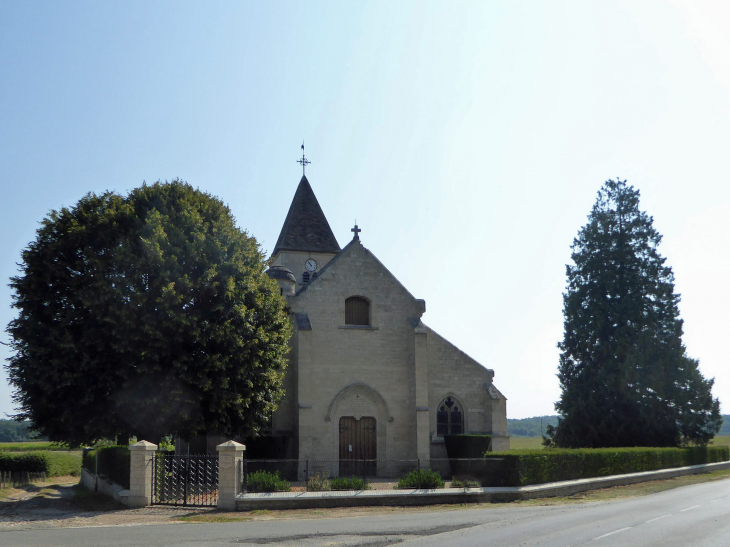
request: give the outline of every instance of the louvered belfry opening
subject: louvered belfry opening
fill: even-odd
[[[361,325],[365,326],[370,325],[370,303],[364,298],[355,296],[346,299],[345,304],[345,325]]]

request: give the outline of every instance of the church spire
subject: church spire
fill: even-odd
[[[306,176],[302,176],[275,247],[273,252],[274,256],[281,251],[294,251],[336,253],[341,250]]]

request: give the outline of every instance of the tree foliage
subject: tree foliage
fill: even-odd
[[[88,194],[73,207],[51,212],[43,221],[36,238],[23,253],[19,276],[11,278],[17,317],[8,326],[14,352],[6,365],[20,410],[15,419],[30,419],[42,435],[74,445],[126,434],[153,441],[172,432],[186,437],[207,432],[230,436],[257,434],[279,402],[290,328],[277,285],[264,274],[265,260],[255,240],[237,228],[229,209],[219,200],[180,181],[141,186],[125,197],[109,191],[101,195]]]
[[[603,186],[586,224],[572,244],[572,265],[567,266],[568,286],[564,296],[564,339],[557,345],[561,351],[558,375],[563,394],[555,407],[560,416],[557,427],[548,427],[548,442],[564,447],[673,446],[683,443],[707,443],[718,430],[721,422],[718,400],[711,396],[713,381],[703,378],[694,359],[687,356],[681,340],[682,326],[678,308],[679,295],[675,294],[673,273],[657,250],[662,236],[653,228],[653,219],[639,208],[639,192],[625,182],[609,180]]]

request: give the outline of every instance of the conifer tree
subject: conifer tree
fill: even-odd
[[[36,238],[22,254],[21,274],[11,279],[17,316],[8,327],[14,352],[6,366],[20,410],[15,419],[29,419],[43,436],[74,445],[130,434],[154,442],[166,434],[181,434],[185,439],[202,432],[234,436],[257,434],[279,402],[290,326],[277,285],[263,273],[267,266],[255,240],[237,227],[229,209],[219,200],[180,181],[141,186],[125,197],[111,192],[87,195],[73,207],[51,212],[42,223]]]
[[[683,323],[679,316],[679,295],[675,294],[673,273],[657,250],[662,236],[653,228],[653,219],[639,208],[639,192],[621,180],[608,180],[602,188],[586,223],[572,244],[572,265],[567,266],[568,289],[564,294],[564,339],[557,345],[561,351],[558,375],[562,391],[561,398],[555,405],[560,418],[556,427],[548,427],[547,443],[562,447],[672,446],[684,443],[707,443],[720,428],[719,400],[711,398],[712,381],[701,376],[697,361],[687,356],[681,340]]]

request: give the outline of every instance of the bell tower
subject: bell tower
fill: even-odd
[[[295,289],[299,288],[313,280],[321,269],[341,250],[307,178],[303,175],[299,183],[272,255],[272,266],[280,266],[291,271],[296,280]]]

